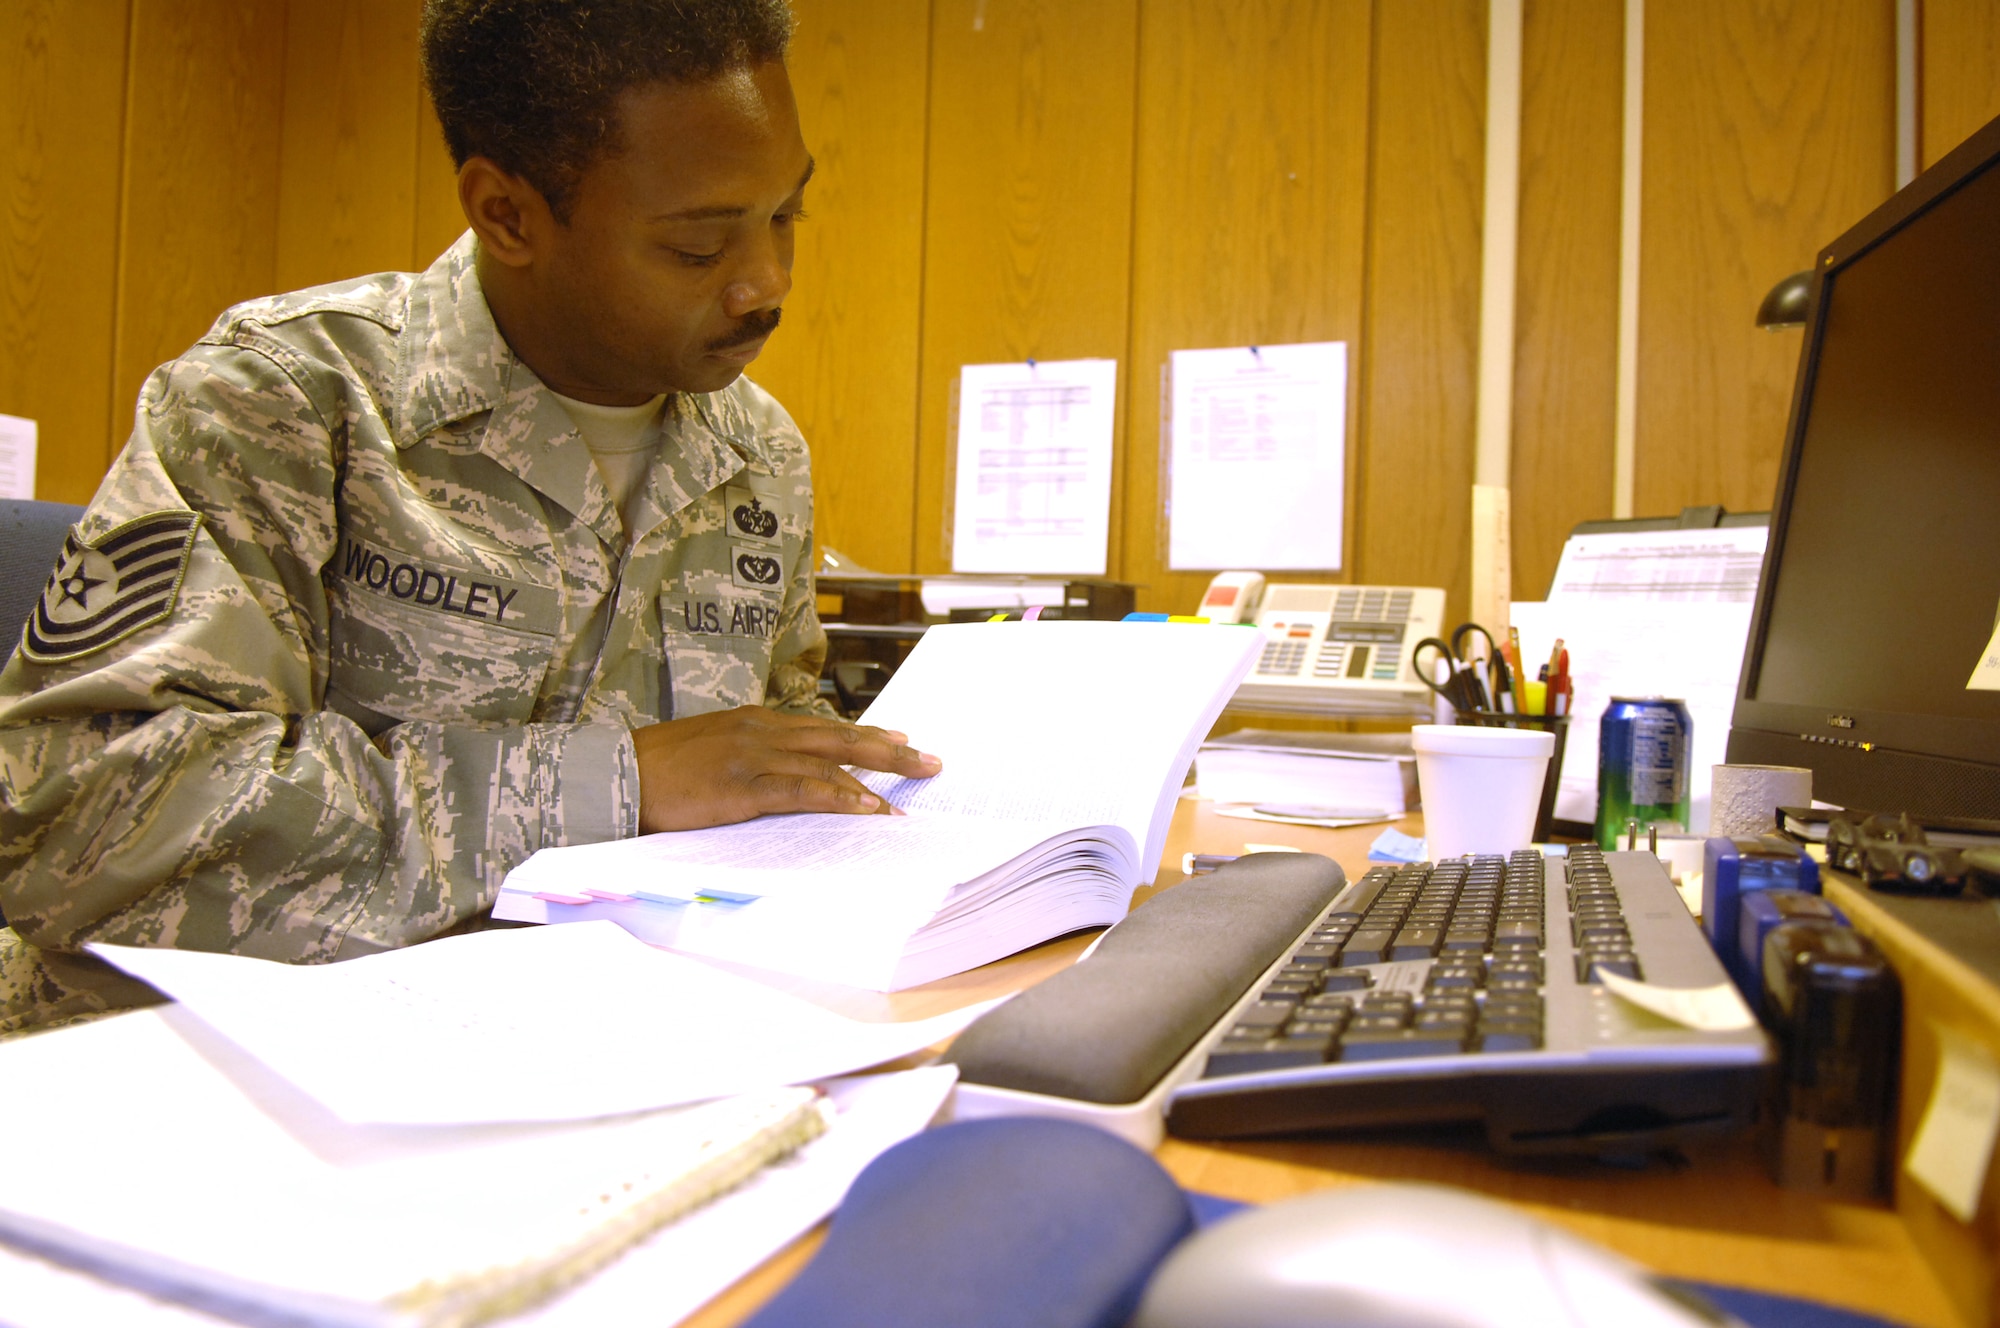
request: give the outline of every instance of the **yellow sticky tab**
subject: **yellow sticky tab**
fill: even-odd
[[[1970,1223],[1976,1214],[2000,1125],[2000,1067],[1983,1045],[1938,1026],[1939,1067],[1930,1102],[1905,1160],[1904,1169],[1960,1221]]]
[[[1994,635],[1985,648],[1967,684],[1967,690],[2000,690],[2000,626],[1996,626]]]

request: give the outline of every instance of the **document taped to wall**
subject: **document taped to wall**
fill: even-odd
[[[1101,575],[1106,571],[1117,363],[1108,359],[967,365],[961,369],[955,460],[952,566],[955,572]]]
[[[1167,430],[1169,566],[1179,571],[1247,567],[1269,570],[1338,570],[1342,567],[1348,358],[1346,342],[1325,342],[1174,351],[1171,358],[1171,419]]]

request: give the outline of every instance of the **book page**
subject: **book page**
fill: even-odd
[[[1137,873],[1148,878],[1157,862],[1172,804],[1197,746],[1261,648],[1263,636],[1252,628],[1149,622],[1056,621],[941,625],[930,629],[860,721],[904,732],[919,749],[941,757],[943,772],[921,782],[865,771],[856,775],[892,803],[914,811],[947,811],[993,817],[1058,820],[1070,828],[1099,824],[1121,827],[1143,851]]]
[[[93,945],[91,952],[149,983],[341,1118],[352,1123],[437,1124],[568,1120],[674,1105],[845,1073],[901,1057],[955,1033],[979,1011],[958,1011],[939,1020],[884,1024],[858,1022],[690,958],[649,947],[608,921],[563,926],[477,932],[334,964],[294,965],[219,953]]]
[[[741,898],[859,891],[879,910],[906,899],[928,919],[948,891],[1013,859],[1066,828],[1062,822],[1024,817],[1001,819],[968,818],[926,808],[923,814],[896,817],[829,814],[773,815],[738,824],[538,851],[505,878],[507,891],[580,893],[596,886],[658,899]]]

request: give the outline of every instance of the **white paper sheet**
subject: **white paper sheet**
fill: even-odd
[[[37,455],[38,426],[36,420],[0,414],[0,498],[15,499],[30,499],[34,498]]]
[[[1174,351],[1171,358],[1169,566],[1174,569],[1339,570],[1343,561],[1347,344],[1328,342]]]
[[[287,965],[225,954],[93,945],[90,951],[154,985],[348,1123],[433,1124],[583,1119],[709,1099],[781,1084],[804,1083],[900,1058],[952,1035],[988,1007],[978,1006],[927,1020],[880,1025],[851,1020],[700,961],[647,946],[608,921],[481,932],[335,964]]]
[[[829,1131],[784,1162],[766,1169],[747,1183],[654,1234],[579,1286],[540,1307],[500,1322],[524,1328],[600,1328],[604,1325],[678,1323],[820,1221],[837,1206],[855,1177],[880,1153],[922,1130],[937,1113],[956,1078],[955,1066],[828,1081],[824,1086],[836,1110]],[[0,1246],[0,1321],[12,1328],[67,1328],[86,1323],[96,1328],[228,1328],[232,1321],[144,1295]]]
[[[2000,1125],[2000,1067],[1984,1046],[1950,1029],[1933,1024],[1939,1047],[1938,1071],[1929,1102],[1905,1160],[1904,1169],[1962,1222],[1971,1223],[1977,1215]]]
[[[1764,525],[1690,530],[1615,532],[1573,535],[1566,541],[1549,595],[1549,600],[1627,600],[1649,602],[1727,602],[1748,604],[1754,601],[1768,533]]]
[[[1554,814],[1561,819],[1592,822],[1596,814],[1599,725],[1611,696],[1663,696],[1685,700],[1693,721],[1689,777],[1692,831],[1702,834],[1708,826],[1713,765],[1723,762],[1752,608],[1749,602],[1662,602],[1573,599],[1563,602],[1515,602],[1511,621],[1521,635],[1524,661],[1546,660],[1556,637],[1563,638],[1569,651],[1575,694]]]
[[[965,365],[961,370],[953,529],[953,570],[964,572],[1103,574],[1106,568],[1115,410],[1116,360],[1092,359]]]

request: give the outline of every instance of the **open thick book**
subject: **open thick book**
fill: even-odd
[[[907,816],[777,815],[738,825],[540,851],[507,876],[493,916],[536,923],[611,917],[642,938],[685,951],[800,977],[893,991],[972,968],[1068,931],[1113,923],[1126,913],[1134,890],[1154,877],[1177,796],[1196,749],[1255,659],[1263,636],[1253,629],[1198,624],[1066,621],[942,625],[928,631],[861,721],[907,733],[915,746],[942,757],[943,773],[923,781],[859,771],[861,779]]]

